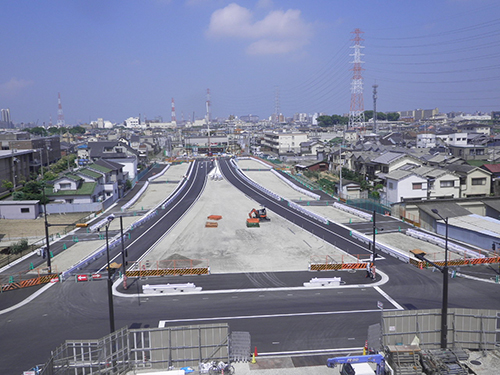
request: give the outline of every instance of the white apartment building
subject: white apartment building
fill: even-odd
[[[466,132],[462,132],[460,133],[440,134],[436,135],[436,138],[438,138],[442,140],[445,144],[455,146],[466,146],[468,141],[467,142],[468,136]]]
[[[421,134],[417,134],[417,142],[416,144],[417,148],[432,148],[436,147],[436,135],[431,133],[423,133]]]
[[[125,120],[125,126],[128,128],[135,128],[140,127],[140,119],[137,117],[129,117],[129,118]]]
[[[301,143],[308,141],[308,133],[288,133],[264,132],[264,138],[262,141],[262,146],[279,155],[290,153],[300,153],[301,149]]]

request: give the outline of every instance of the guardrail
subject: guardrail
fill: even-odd
[[[367,220],[371,220],[372,219],[372,215],[363,211],[354,208],[337,202],[334,202],[332,206],[343,211],[350,213]]]
[[[249,184],[268,195],[274,199],[278,201],[282,200],[281,196],[265,188],[258,184],[243,173],[233,158],[232,160],[231,158],[230,163],[232,164],[239,176],[246,180]]]
[[[316,200],[320,200],[320,195],[314,193],[308,190],[302,188],[298,186],[285,177],[280,173],[273,169],[271,169],[271,172],[295,190]]]
[[[445,247],[445,239],[430,234],[424,233],[413,229],[409,229],[406,231],[406,235],[434,244],[443,248]],[[460,254],[465,256],[466,255],[472,258],[485,258],[485,255],[478,253],[478,252],[448,241],[448,248],[449,250]]]

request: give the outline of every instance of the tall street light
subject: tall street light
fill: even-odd
[[[105,229],[106,248],[107,258],[107,268],[108,276],[107,280],[108,298],[109,311],[110,329],[110,333],[113,333],[115,331],[114,310],[113,302],[112,287],[112,278],[110,264],[109,242],[108,235],[108,229],[111,222],[115,217],[114,215],[110,215],[106,218]]]
[[[426,253],[420,250],[415,250],[411,251],[417,258],[428,263],[432,265],[441,271],[443,275],[443,294],[442,299],[441,322],[441,348],[446,350],[447,346],[447,337],[448,327],[447,322],[448,314],[447,310],[448,310],[448,254],[448,217],[444,218],[438,211],[437,209],[430,210],[445,222],[445,258],[444,265],[445,266],[441,267],[429,260],[425,258]]]
[[[447,334],[448,328],[447,324],[448,296],[448,217],[444,218],[441,214],[439,214],[438,210],[434,208],[435,209],[430,210],[444,221],[445,225],[445,258],[444,267],[442,267],[441,271],[443,275],[443,296],[442,301],[441,324],[441,348],[447,348]]]
[[[376,267],[375,266],[375,261],[377,256],[376,249],[376,236],[377,232],[376,223],[376,212],[374,209],[373,213],[372,218],[373,225],[372,232],[373,237],[371,245],[372,245],[372,258],[373,268],[372,277],[375,278]],[[380,228],[381,231],[384,228]]]

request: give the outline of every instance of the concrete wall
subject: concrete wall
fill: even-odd
[[[0,219],[35,219],[39,216],[40,212],[40,208],[39,201],[38,200],[34,201],[10,201],[0,202]]]

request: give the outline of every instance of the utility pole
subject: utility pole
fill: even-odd
[[[376,108],[377,94],[377,90],[378,86],[379,85],[375,84],[371,87],[373,87],[373,109],[374,107],[373,114],[373,127],[374,133],[378,135],[377,120],[377,112]]]

